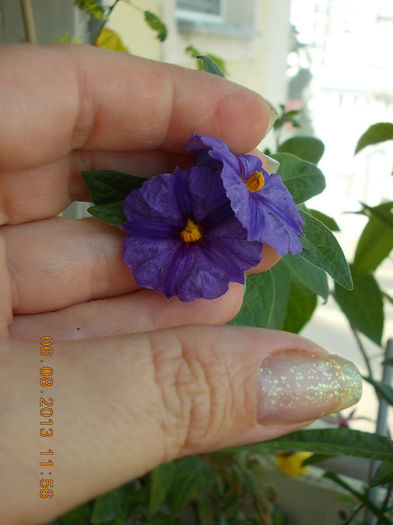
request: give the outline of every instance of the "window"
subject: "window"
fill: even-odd
[[[223,22],[223,0],[176,0],[176,15],[178,19],[191,20],[201,22],[205,21],[214,23],[215,22]]]
[[[257,32],[254,25],[257,6],[255,0],[176,0],[176,16],[179,30],[186,32],[202,32],[226,36],[251,37],[256,36]]]

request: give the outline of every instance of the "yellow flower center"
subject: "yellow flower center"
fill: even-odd
[[[255,192],[261,189],[264,185],[265,180],[263,175],[262,172],[255,171],[245,182],[247,187],[250,192]]]
[[[184,242],[188,243],[193,242],[200,240],[202,236],[201,227],[197,225],[190,219],[188,219],[186,225],[182,231],[181,231],[180,235]]]

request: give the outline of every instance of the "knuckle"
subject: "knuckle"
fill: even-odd
[[[167,440],[167,454],[169,458],[201,450],[201,444],[214,443],[236,411],[234,399],[235,388],[224,362],[220,361],[213,348],[207,344],[201,348],[171,333],[165,336],[152,333],[151,350],[155,381],[159,391],[162,414],[161,429]]]

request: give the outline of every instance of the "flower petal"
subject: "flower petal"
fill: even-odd
[[[122,228],[129,234],[124,243],[123,259],[132,270],[137,283],[146,288],[162,290],[168,298],[177,294],[182,301],[191,301],[197,298],[214,299],[224,294],[228,289],[229,282],[244,283],[244,271],[257,265],[261,258],[262,246],[260,242],[248,241],[246,231],[235,217],[224,189],[221,177],[217,173],[206,167],[194,167],[182,172],[176,170],[173,175],[163,174],[149,180],[127,197],[124,209],[128,220]],[[190,220],[201,228],[201,236],[195,240],[185,242],[181,234],[185,226]]]

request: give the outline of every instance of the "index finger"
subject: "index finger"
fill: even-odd
[[[76,149],[103,151],[152,151],[161,150],[173,152],[183,149],[191,132],[213,135],[222,139],[236,152],[244,153],[257,145],[267,131],[270,112],[268,103],[259,95],[245,88],[213,75],[87,46],[68,46],[64,45],[42,46],[21,44],[3,46],[0,50],[0,111],[2,115],[2,125],[0,129],[0,165],[3,171],[14,171],[52,164]]]

